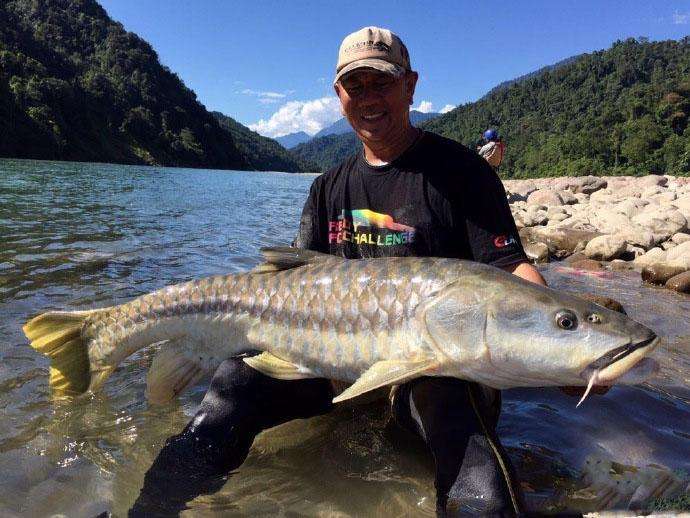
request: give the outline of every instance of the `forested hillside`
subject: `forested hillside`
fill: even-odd
[[[497,127],[507,144],[507,155],[499,171],[502,177],[524,177],[595,174],[646,174],[651,173],[690,174],[690,130],[686,130],[690,108],[690,37],[680,41],[651,42],[631,39],[615,43],[610,49],[569,59],[494,90],[477,102],[464,105],[442,116],[419,124],[424,128],[457,140],[472,148],[487,127]],[[313,160],[325,171],[358,148],[352,136],[342,135],[323,139],[315,139],[292,150],[305,160]]]
[[[239,123],[232,118],[219,112],[211,112],[222,128],[229,132],[233,137],[235,144],[246,161],[250,169],[256,169],[272,171],[293,172],[318,172],[318,167],[314,164],[295,156],[273,139],[262,136]]]
[[[308,142],[299,145],[291,149],[290,152],[301,160],[308,161],[316,164],[320,172],[324,172],[340,163],[347,157],[361,149],[361,144],[353,131],[348,133],[329,135],[313,139]]]
[[[462,106],[445,115],[424,124],[425,128],[460,141],[469,146],[473,145],[486,127],[497,127],[507,143],[506,159],[501,167],[501,175],[505,177],[522,177],[597,174],[636,174],[663,173],[687,175],[690,171],[690,131],[686,131],[690,109],[690,37],[679,41],[651,42],[631,39],[615,43],[610,49],[580,56],[573,62],[528,78],[491,94],[477,102]]]
[[[237,169],[274,169],[275,156],[253,150],[250,138],[243,145],[244,153],[236,145],[233,138],[197,100],[195,94],[185,86],[178,76],[160,64],[156,53],[150,45],[109,18],[106,12],[93,0],[3,0],[0,4],[0,157],[31,158]]]

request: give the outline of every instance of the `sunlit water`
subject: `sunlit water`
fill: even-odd
[[[0,516],[93,516],[107,509],[122,517],[137,495],[145,472],[165,440],[184,426],[204,394],[204,382],[170,406],[150,407],[144,398],[145,374],[153,353],[147,350],[123,363],[96,398],[55,406],[46,387],[48,361],[28,347],[20,327],[28,318],[46,310],[83,309],[116,304],[166,285],[209,275],[245,270],[259,262],[259,247],[290,243],[313,176],[298,175],[0,160],[0,383]],[[576,400],[555,389],[506,390],[499,434],[516,467],[529,507],[542,510],[589,509],[612,506],[583,477],[586,459],[611,460],[644,474],[651,466],[666,470],[687,484],[690,465],[690,297],[642,286],[638,274],[618,273],[600,277],[551,266],[543,271],[552,286],[574,292],[591,291],[621,300],[631,316],[655,329],[665,341],[655,354],[663,369],[650,383],[640,387],[615,387],[603,396],[592,396],[576,410]],[[434,515],[434,495],[431,460],[420,443],[402,443],[385,431],[386,414],[376,403],[355,408],[340,408],[328,416],[290,423],[260,436],[247,461],[219,492],[191,502],[189,516],[266,515],[359,516]]]

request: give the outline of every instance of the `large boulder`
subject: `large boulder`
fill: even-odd
[[[549,248],[551,255],[561,258],[570,255],[575,252],[583,250],[589,241],[601,234],[594,232],[565,227],[549,226],[544,227],[536,227],[532,229],[532,241],[542,242],[546,244]]]
[[[690,241],[682,243],[667,251],[666,252],[666,264],[672,267],[677,267],[682,268],[685,270],[690,270]]]
[[[690,271],[686,271],[668,279],[665,285],[668,288],[678,292],[685,293],[690,293]]]
[[[657,243],[667,240],[676,233],[684,231],[687,227],[687,221],[683,214],[672,207],[654,207],[632,218],[632,222],[650,231],[654,236]]]
[[[687,220],[690,220],[690,194],[684,194],[678,197],[670,203],[677,208],[677,210],[683,214]]]
[[[528,205],[539,205],[546,206],[559,205],[563,205],[563,200],[559,193],[551,189],[540,189],[533,192],[527,197],[527,201]]]
[[[553,185],[554,190],[567,190],[575,194],[579,193],[590,194],[599,190],[607,187],[607,180],[603,178],[594,176],[585,176],[581,177],[571,177],[559,178]]]
[[[591,259],[608,261],[617,258],[626,251],[627,243],[625,240],[615,235],[602,235],[595,238],[588,242],[585,248],[584,253],[587,257]]]
[[[634,260],[634,264],[638,267],[642,268],[646,266],[657,264],[661,264],[665,263],[666,257],[667,252],[660,248],[656,247],[649,250],[644,254],[636,257]]]

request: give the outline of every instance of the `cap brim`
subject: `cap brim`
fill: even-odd
[[[386,73],[398,76],[402,75],[406,71],[402,66],[379,59],[369,58],[355,61],[347,65],[339,71],[337,73],[334,80],[334,84],[347,74],[357,69],[364,68],[374,69]]]

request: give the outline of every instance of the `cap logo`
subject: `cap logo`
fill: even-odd
[[[363,41],[355,43],[348,47],[343,50],[343,53],[353,53],[368,52],[372,50],[389,53],[391,51],[391,47],[385,43],[380,41],[376,42],[370,40],[368,41]]]

